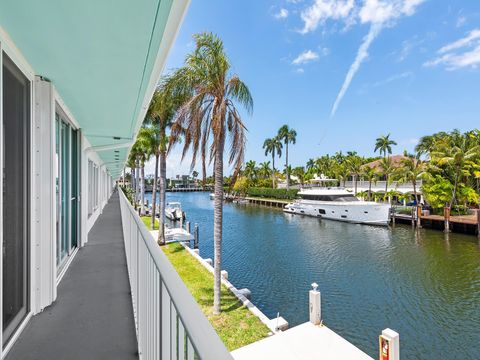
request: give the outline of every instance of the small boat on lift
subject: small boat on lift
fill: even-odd
[[[210,193],[209,196],[210,200],[214,200],[215,198],[215,194],[214,193]]]
[[[165,213],[166,218],[167,218],[173,221],[178,221],[184,218],[185,216],[182,210],[180,202],[170,202],[166,204]]]

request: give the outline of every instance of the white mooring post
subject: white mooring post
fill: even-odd
[[[309,291],[309,308],[310,322],[314,324],[315,325],[319,325],[321,322],[321,295],[319,291],[317,289],[319,284],[313,283],[311,284],[312,288],[313,289]]]
[[[383,330],[381,335],[379,337],[379,360],[400,360],[400,353],[399,346],[400,348],[399,339],[399,334],[395,331],[388,328]]]

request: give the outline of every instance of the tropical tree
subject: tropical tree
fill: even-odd
[[[380,166],[381,173],[385,178],[385,193],[389,192],[388,191],[388,186],[391,180],[391,175],[394,171],[395,169],[392,161],[390,157],[385,157],[381,159]]]
[[[418,200],[417,193],[417,186],[419,178],[424,174],[425,170],[425,164],[420,158],[421,155],[418,151],[415,155],[404,152],[404,158],[401,160],[400,165],[395,171],[396,178],[402,183],[410,182],[412,185],[415,202],[419,201]]]
[[[245,164],[245,168],[244,169],[243,174],[247,179],[252,181],[257,177],[258,171],[257,166],[256,168],[256,163],[254,160],[250,160]]]
[[[395,141],[390,139],[390,134],[386,134],[388,135],[383,135],[376,139],[375,147],[374,152],[377,152],[377,150],[382,154],[383,152],[383,156],[386,157],[392,153],[392,145],[398,145]]]
[[[191,165],[192,169],[200,152],[201,157],[206,157],[206,148],[210,149],[210,161],[214,161],[214,191],[215,195],[214,206],[214,303],[213,312],[216,316],[221,310],[221,261],[222,239],[223,201],[223,178],[224,155],[226,140],[230,143],[228,162],[234,166],[233,180],[237,177],[243,163],[246,138],[246,129],[236,105],[240,103],[250,114],[253,109],[253,100],[247,85],[236,75],[230,75],[231,65],[225,52],[222,40],[212,33],[202,33],[194,35],[196,46],[192,53],[187,55],[184,66],[173,73],[169,80],[169,84],[176,92],[187,95],[187,99],[177,112],[172,130],[171,143],[178,136],[184,133],[183,157],[192,148],[192,160]]]
[[[284,125],[278,130],[278,134],[277,136],[279,140],[283,141],[285,145],[286,169],[286,180],[287,190],[289,190],[290,170],[288,160],[288,154],[289,156],[288,147],[289,143],[295,144],[296,142],[296,138],[297,134],[295,130],[290,128],[289,127],[288,125]]]
[[[147,112],[146,121],[150,125],[155,135],[151,143],[154,149],[153,154],[155,157],[155,170],[152,194],[152,229],[154,229],[156,216],[157,192],[157,179],[159,179],[159,221],[158,244],[165,244],[165,237],[164,230],[165,218],[166,176],[166,169],[167,147],[169,140],[167,132],[171,127],[173,123],[173,117],[185,98],[181,92],[174,92],[167,84],[168,78],[161,78],[160,84],[154,93]],[[181,137],[177,136],[174,140],[179,141]]]
[[[346,166],[350,172],[351,173],[349,174],[353,176],[354,184],[354,193],[356,196],[357,192],[357,185],[358,179],[360,175],[363,162],[362,158],[357,155],[355,154],[357,153],[351,153],[346,159]]]
[[[139,175],[140,179],[137,179],[136,199],[140,202],[140,211],[141,215],[145,215],[145,162],[150,158],[152,149],[151,138],[152,140],[152,130],[144,126],[143,125],[139,132],[135,143],[132,148],[135,156]]]
[[[315,170],[316,168],[316,164],[315,160],[310,158],[307,162],[306,165],[307,171],[311,172]]]
[[[261,178],[264,179],[268,178],[271,174],[270,161],[266,161],[259,164],[258,173]]]
[[[275,164],[275,157],[277,154],[280,158],[281,157],[282,149],[282,144],[280,140],[276,137],[272,138],[268,138],[264,141],[263,148],[265,151],[265,155],[271,154],[272,156],[272,187],[274,188],[276,187],[276,183],[275,179],[276,175]]]
[[[480,145],[477,145],[470,137],[468,133],[463,136],[460,134],[454,132],[451,137],[451,140],[440,145],[436,150],[431,152],[431,160],[433,166],[447,167],[445,168],[453,173],[453,188],[450,202],[450,206],[456,203],[459,184],[462,178],[472,177],[478,169],[478,162],[480,151]]]
[[[368,201],[371,201],[371,197],[372,191],[371,192],[372,184],[372,183],[376,182],[377,178],[377,171],[373,168],[367,165],[363,165],[361,169],[361,175],[369,182],[368,197]]]
[[[134,182],[134,206],[136,210],[140,200],[141,188],[141,160],[145,153],[145,149],[143,147],[143,143],[137,139],[133,145],[130,151],[129,158],[130,156],[129,162],[133,164]]]
[[[301,166],[297,167],[296,167],[292,170],[292,174],[298,178],[301,185],[304,185],[306,177],[306,175],[305,168]]]

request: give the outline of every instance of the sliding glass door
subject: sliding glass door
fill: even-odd
[[[67,258],[77,246],[79,226],[78,195],[79,169],[78,132],[66,121],[64,117],[57,113],[55,126],[56,136],[56,144],[57,166],[56,178],[57,189],[56,193],[57,199],[57,267],[60,268],[65,264]]]
[[[3,59],[3,82],[2,86],[3,106],[3,217],[3,310],[3,343],[6,343],[28,312],[29,286],[28,264],[29,252],[29,196],[30,166],[29,157],[30,141],[29,137],[30,127],[30,82],[6,55],[2,53]]]

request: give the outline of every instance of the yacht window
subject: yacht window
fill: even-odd
[[[318,212],[319,210],[319,214],[326,214],[325,210],[323,209],[319,209]]]

